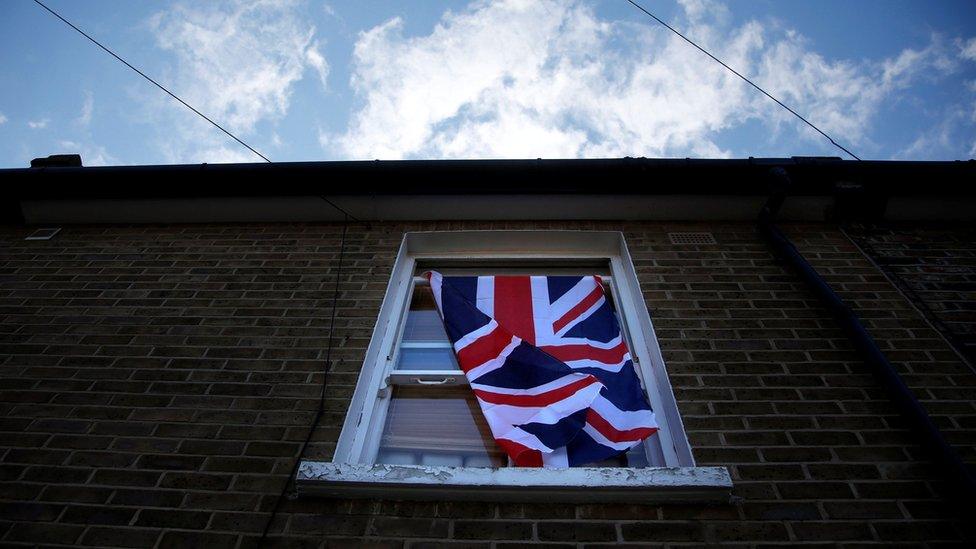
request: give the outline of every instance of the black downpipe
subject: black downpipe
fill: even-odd
[[[951,482],[948,487],[950,492],[966,497],[967,507],[972,505],[968,498],[976,494],[976,477],[956,451],[945,439],[926,411],[854,313],[833,290],[774,223],[776,215],[785,200],[790,183],[789,177],[783,168],[774,168],[771,172],[773,179],[772,193],[760,212],[758,222],[760,232],[772,247],[777,256],[788,262],[828,308],[863,359],[878,377],[901,413],[906,417],[922,439],[922,446],[932,452],[938,465],[942,467]]]

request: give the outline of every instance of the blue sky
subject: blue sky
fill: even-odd
[[[622,0],[485,0],[468,3],[426,0],[422,2],[283,0],[192,2],[101,0],[46,0],[49,5],[275,161],[422,158],[730,157],[842,154],[821,137]],[[822,0],[643,0],[642,4],[770,91],[865,159],[962,159],[976,157],[976,1]],[[254,156],[28,0],[0,2],[0,167],[25,167],[34,156],[80,152],[86,165],[258,161]]]

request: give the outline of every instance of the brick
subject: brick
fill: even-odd
[[[530,546],[534,549],[574,549],[578,545],[565,543],[534,543]],[[514,549],[527,546],[526,544],[517,542],[509,543],[501,542],[494,545],[497,548]]]
[[[773,503],[757,502],[743,506],[743,512],[745,517],[753,520],[817,520],[823,518],[819,509],[815,502],[777,502]]]
[[[884,542],[896,542],[900,541],[909,542],[926,542],[931,543],[937,541],[958,541],[960,537],[958,532],[952,528],[946,528],[944,522],[936,521],[915,521],[907,522],[874,522],[874,528],[880,540]]]
[[[178,470],[193,471],[199,469],[205,460],[203,456],[168,455],[143,455],[138,460],[137,464],[140,468],[151,469]]]
[[[25,471],[21,478],[27,481],[48,483],[55,484],[66,484],[83,483],[91,476],[92,472],[90,469],[75,467],[32,466]]]
[[[367,530],[367,535],[384,537],[405,538],[419,537],[426,538],[446,538],[448,533],[448,521],[423,518],[375,517],[371,522]]]
[[[215,512],[207,530],[221,531],[261,533],[268,519],[267,513],[218,512]]]
[[[532,523],[528,522],[494,521],[481,520],[477,521],[465,520],[456,520],[454,524],[454,537],[458,539],[512,540],[527,540],[532,538]]]
[[[617,539],[616,529],[613,523],[593,522],[540,522],[537,526],[537,534],[539,539],[543,541],[613,541]]]
[[[30,463],[54,465],[62,464],[69,456],[71,452],[59,450],[31,449],[10,449],[3,458],[3,461],[10,463]]]
[[[61,519],[62,522],[70,523],[89,524],[118,525],[128,525],[135,514],[137,510],[127,508],[100,506],[89,506],[73,505],[68,507]]]
[[[91,481],[96,484],[112,486],[137,486],[148,487],[155,486],[161,474],[155,472],[132,470],[115,470],[103,469],[96,471]]]
[[[340,516],[336,517],[312,515],[293,515],[289,524],[289,532],[301,535],[316,535],[327,534],[332,535],[359,536],[365,534],[367,519],[363,517],[347,517]]]
[[[175,423],[161,423],[156,427],[154,435],[160,437],[187,438],[215,438],[221,427],[216,425],[193,424]]]
[[[776,485],[777,489],[782,495],[782,497],[789,499],[810,499],[814,500],[827,499],[854,499],[855,495],[850,483],[838,482],[816,481],[818,482],[783,482]],[[864,495],[859,489],[858,494]]]
[[[165,473],[159,485],[165,488],[207,490],[224,490],[230,485],[231,477],[227,475],[196,473]]]
[[[168,528],[191,529],[203,529],[207,524],[210,519],[210,512],[163,509],[142,509],[137,518],[135,524],[141,526]]]
[[[490,517],[495,515],[497,504],[478,502],[456,501],[438,502],[437,509],[437,515],[441,517],[455,518],[469,518]]]
[[[70,545],[74,543],[85,529],[85,526],[41,523],[19,523],[13,525],[7,533],[4,540],[8,542],[27,542],[33,544],[45,543]]]
[[[299,449],[299,444],[286,442],[252,442],[247,445],[246,454],[250,456],[285,457],[293,457]]]
[[[833,540],[837,541],[856,540],[869,540],[873,537],[870,529],[866,523],[841,522],[805,522],[793,524],[792,529],[799,540]]]
[[[233,534],[224,534],[204,532],[192,532],[170,531],[163,535],[157,547],[162,548],[182,549],[188,547],[205,547],[209,549],[230,549],[234,548],[237,542],[238,536]]]
[[[129,547],[136,548],[153,546],[160,535],[160,531],[156,529],[135,528],[102,527],[94,526],[87,529],[80,541],[81,545],[104,547],[110,546],[117,547]]]
[[[0,514],[5,520],[14,521],[40,521],[47,522],[55,520],[61,513],[64,508],[64,505],[24,502],[0,502]]]
[[[128,466],[134,462],[138,456],[133,454],[113,452],[79,451],[72,454],[67,463],[70,465],[96,467],[104,467],[123,468]]]
[[[109,503],[117,505],[124,505],[140,507],[179,507],[184,499],[184,492],[175,490],[162,490],[157,488],[152,490],[136,489],[116,489]],[[193,496],[188,494],[187,497]]]
[[[723,542],[734,541],[746,541],[760,539],[766,542],[775,541],[789,541],[789,534],[783,524],[770,522],[737,521],[739,522],[720,522],[708,525],[712,537]]]
[[[624,541],[654,541],[658,542],[675,541],[694,541],[702,538],[702,525],[693,523],[669,521],[657,521],[644,523],[625,523],[620,525],[621,533]]]
[[[47,443],[47,447],[52,448],[91,449],[106,449],[114,440],[110,437],[99,437],[88,435],[53,435]]]
[[[209,456],[218,455],[238,455],[242,454],[245,446],[243,442],[219,440],[185,440],[180,446],[180,452],[187,454],[196,454]]]
[[[113,489],[86,486],[64,485],[52,485],[44,488],[43,492],[40,499],[44,501],[50,501],[74,503],[105,503],[113,492]]]
[[[210,457],[207,461],[204,467],[206,471],[244,473],[269,473],[273,470],[276,460],[264,458],[226,458]]]
[[[823,506],[828,516],[833,519],[849,520],[854,519],[898,519],[903,518],[903,513],[896,502],[878,502],[864,501],[848,502],[836,501],[834,502],[825,502]],[[944,512],[939,516],[945,516]]]
[[[812,479],[818,479],[831,480],[842,479],[874,479],[882,477],[877,466],[871,465],[841,464],[829,463],[831,464],[812,464],[807,467]]]
[[[188,509],[223,510],[232,511],[252,511],[257,509],[259,499],[257,495],[237,493],[200,493],[192,492],[186,494],[185,501],[182,506]]]
[[[547,504],[535,503],[528,503],[520,505],[507,504],[498,508],[499,518],[517,518],[540,519],[573,519],[576,515],[576,505],[551,503]]]

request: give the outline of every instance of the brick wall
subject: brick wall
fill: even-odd
[[[24,228],[0,228],[0,542],[6,545],[46,545],[254,547],[289,473],[316,410],[329,329],[340,226],[306,225],[67,227],[50,242],[26,242]],[[789,270],[777,263],[750,224],[556,223],[434,223],[351,225],[337,308],[334,357],[324,417],[305,456],[326,459],[331,456],[403,231],[472,228],[568,228],[625,230],[698,464],[729,466],[736,484],[737,503],[720,506],[551,505],[288,499],[271,528],[271,542],[286,546],[461,547],[572,546],[659,542],[677,546],[719,542],[744,545],[807,542],[810,546],[951,545],[974,535],[941,496],[940,476],[828,315]],[[976,462],[976,416],[972,388],[976,378],[909,304],[836,228],[820,225],[786,226],[801,250],[857,310],[952,441]],[[668,231],[712,230],[719,244],[694,247],[670,245]]]
[[[943,224],[937,226],[915,227],[904,224],[857,225],[849,230],[850,235],[900,289],[904,291],[971,364],[976,365],[976,230],[970,226]]]

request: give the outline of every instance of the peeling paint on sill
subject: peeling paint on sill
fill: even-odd
[[[576,468],[562,469],[516,468],[465,468],[434,466],[344,464],[327,462],[302,461],[296,478],[301,494],[389,499],[426,499],[449,500],[592,502],[607,501],[646,503],[727,503],[731,497],[732,481],[725,467]]]

